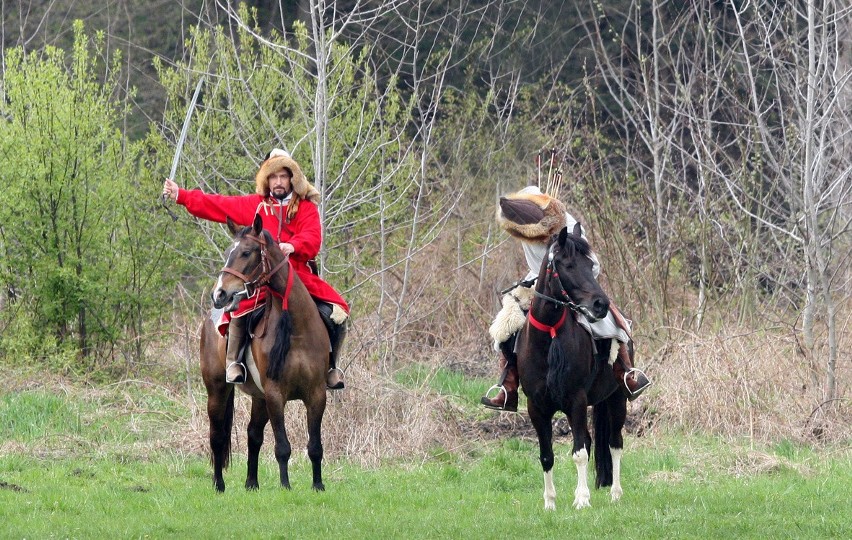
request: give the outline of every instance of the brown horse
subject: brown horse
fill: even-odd
[[[234,243],[226,252],[226,262],[212,295],[215,308],[233,309],[243,297],[251,297],[258,287],[268,284],[270,292],[264,314],[256,329],[246,361],[250,375],[240,389],[252,397],[251,416],[247,431],[248,451],[248,471],[245,485],[247,489],[258,489],[258,459],[266,423],[271,421],[275,443],[275,455],[279,468],[281,486],[290,489],[288,466],[291,450],[285,427],[284,408],[287,401],[302,400],[306,408],[308,435],[307,453],[312,464],[314,490],[324,490],[321,471],[322,458],[321,425],[326,405],[326,373],[329,367],[329,336],[315,304],[304,285],[268,232],[264,231],[260,217],[256,216],[252,226],[241,230],[228,219],[228,226],[234,235]],[[234,385],[225,382],[225,339],[219,335],[209,317],[202,326],[200,355],[201,369],[208,396],[209,435],[215,488],[220,492],[226,489],[222,473],[229,463],[234,409]]]
[[[571,234],[565,228],[551,241],[536,284],[534,299],[525,325],[518,336],[517,353],[520,383],[528,399],[528,412],[537,434],[540,448],[540,460],[544,473],[544,509],[555,510],[555,488],[553,482],[552,418],[557,411],[563,411],[569,419],[573,436],[572,456],[577,468],[578,479],[573,506],[578,509],[590,506],[590,495],[587,479],[587,469],[592,441],[587,426],[587,406],[592,405],[595,428],[596,487],[611,485],[611,499],[616,502],[622,494],[620,479],[620,459],[623,443],[621,431],[626,417],[626,400],[607,361],[610,341],[597,342],[601,349],[597,355],[592,335],[577,321],[577,314],[583,314],[591,323],[605,317],[609,308],[609,300],[593,276],[590,245],[581,237],[580,227],[578,223]]]

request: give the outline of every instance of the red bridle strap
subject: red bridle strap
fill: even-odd
[[[539,331],[550,333],[551,339],[555,338],[558,330],[565,322],[567,315],[567,309],[563,308],[562,315],[558,322],[552,326],[543,323],[537,320],[533,315],[532,310],[530,310],[528,316],[530,324]]]

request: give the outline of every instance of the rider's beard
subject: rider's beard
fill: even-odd
[[[272,190],[272,196],[279,201],[283,201],[287,196],[289,192],[283,188],[278,187]]]

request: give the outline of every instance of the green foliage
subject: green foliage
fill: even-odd
[[[273,31],[261,37],[259,28],[238,28],[235,39],[226,27],[193,28],[186,46],[192,51],[192,60],[169,68],[157,62],[158,73],[169,98],[163,133],[152,130],[147,141],[151,170],[164,170],[164,160],[186,112],[186,96],[194,85],[187,74],[209,72],[176,179],[181,186],[225,194],[253,193],[255,188],[254,176],[261,158],[275,146],[288,150],[321,193],[324,230],[324,270],[331,274],[330,282],[343,290],[351,286],[349,268],[354,264],[376,265],[381,248],[387,246],[390,255],[407,245],[404,224],[411,221],[410,199],[417,186],[410,179],[413,164],[401,156],[407,119],[394,79],[380,90],[370,64],[368,47],[357,48],[341,42],[329,43],[329,56],[323,59],[324,78],[320,78],[312,40],[305,25],[297,22],[289,35]],[[201,241],[204,236],[219,246],[225,242],[224,229],[215,224],[194,223],[175,239],[175,248],[196,260],[195,275],[211,275],[221,262],[210,256],[210,243]],[[241,4],[239,16],[251,24],[257,13]],[[377,230],[387,230],[387,234],[377,237]]]
[[[331,457],[325,466],[326,492],[316,493],[309,489],[310,463],[294,453],[291,469],[292,491],[277,487],[277,468],[270,454],[261,454],[259,492],[247,491],[242,487],[246,461],[238,455],[225,475],[228,487],[224,495],[214,495],[206,458],[158,452],[133,460],[71,456],[46,460],[31,456],[7,454],[0,458],[0,518],[12,537],[97,536],[215,538],[233,530],[233,520],[222,508],[239,508],[242,516],[240,536],[265,537],[273,530],[286,532],[287,537],[310,538],[346,537],[467,538],[493,534],[496,521],[508,537],[650,538],[663,537],[692,538],[848,538],[849,524],[844,511],[846,486],[852,478],[852,463],[841,455],[813,462],[811,474],[801,474],[791,467],[768,474],[756,472],[741,476],[720,471],[710,462],[659,472],[649,466],[658,450],[638,447],[628,438],[622,466],[623,499],[611,504],[608,489],[591,490],[591,508],[580,511],[570,508],[576,474],[565,443],[558,443],[554,476],[557,510],[543,511],[542,477],[535,444],[481,445],[483,455],[477,460],[429,460],[416,466],[396,462],[371,471]],[[682,453],[696,441],[673,439],[660,442]],[[714,448],[701,444],[691,450],[710,452]]]
[[[73,372],[77,355],[76,347],[71,343],[59,343],[56,337],[44,331],[30,314],[32,299],[22,299],[14,305],[14,310],[10,310],[4,315],[2,332],[0,332],[0,351],[9,364],[15,366],[29,366],[34,364],[52,371],[64,373]]]
[[[48,436],[59,434],[77,436],[81,435],[81,424],[79,411],[74,410],[74,403],[56,395],[26,392],[15,394],[7,394],[0,396],[0,436],[5,440],[15,440],[23,442],[30,442]]]
[[[88,38],[81,22],[76,22],[73,50],[70,55],[50,46],[38,53],[26,53],[20,47],[6,51],[6,66],[0,115],[0,148],[5,164],[0,171],[0,180],[5,188],[0,197],[0,250],[3,254],[0,280],[24,309],[17,309],[18,317],[31,318],[30,322],[17,322],[25,332],[20,335],[3,331],[4,352],[39,358],[54,343],[62,350],[75,349],[81,356],[82,365],[92,366],[121,347],[120,338],[128,334],[131,350],[141,346],[146,318],[163,299],[157,296],[159,244],[150,234],[152,223],[149,202],[138,197],[139,179],[147,176],[137,168],[141,147],[126,140],[118,128],[128,108],[118,100],[120,58],[116,55],[108,65],[102,66],[95,60],[103,55],[103,34]],[[29,330],[37,329],[45,344],[31,341]]]

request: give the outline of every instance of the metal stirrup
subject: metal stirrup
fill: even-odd
[[[230,367],[234,365],[239,366],[242,371],[243,377],[244,382],[247,382],[248,378],[248,373],[245,364],[241,362],[233,361],[226,366],[226,382],[229,382],[229,384],[235,384],[233,381],[227,381],[227,372]],[[240,385],[242,383],[235,383]]]
[[[487,390],[484,397],[487,399],[494,399],[488,397],[492,390],[503,391],[504,395],[504,402],[502,407],[505,408],[508,398],[508,392],[502,384],[495,384]]]
[[[632,396],[636,395],[643,390],[653,384],[651,381],[643,371],[639,369],[634,367],[626,371],[623,376],[623,380],[624,386],[630,394]],[[648,383],[643,386],[636,392],[631,391],[627,383],[628,376],[634,372],[642,375]]]

